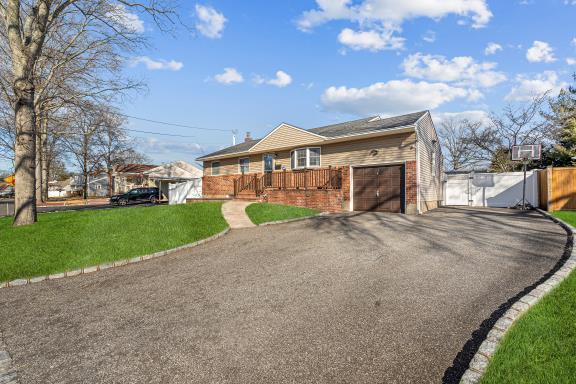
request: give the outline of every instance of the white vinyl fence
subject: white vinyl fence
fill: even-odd
[[[187,199],[198,198],[202,198],[202,179],[196,179],[185,182],[174,184],[169,185],[169,205],[181,204],[185,204]]]
[[[444,186],[444,205],[453,206],[498,207],[512,207],[522,202],[523,172],[499,173],[471,173],[467,174],[447,174]],[[526,197],[526,201],[536,208],[538,205],[538,178],[534,171],[527,172]]]

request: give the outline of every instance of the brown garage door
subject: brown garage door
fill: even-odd
[[[403,165],[394,165],[390,166],[354,168],[353,175],[353,187],[354,211],[369,211],[392,212],[399,213],[403,212],[404,202],[404,170]]]

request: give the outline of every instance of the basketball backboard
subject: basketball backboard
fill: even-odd
[[[540,160],[541,158],[542,148],[540,144],[535,144],[533,145],[518,145],[512,147],[512,160],[515,161]]]

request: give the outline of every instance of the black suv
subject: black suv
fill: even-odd
[[[136,203],[149,202],[154,204],[158,202],[160,197],[158,188],[135,188],[123,194],[115,195],[110,198],[110,204],[122,205],[122,206],[126,205],[130,203]]]

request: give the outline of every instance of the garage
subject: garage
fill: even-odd
[[[404,175],[404,165],[389,165],[387,166],[376,166],[356,168],[353,169],[353,209],[356,211],[374,211],[383,212],[404,213],[404,189],[405,184]]]

